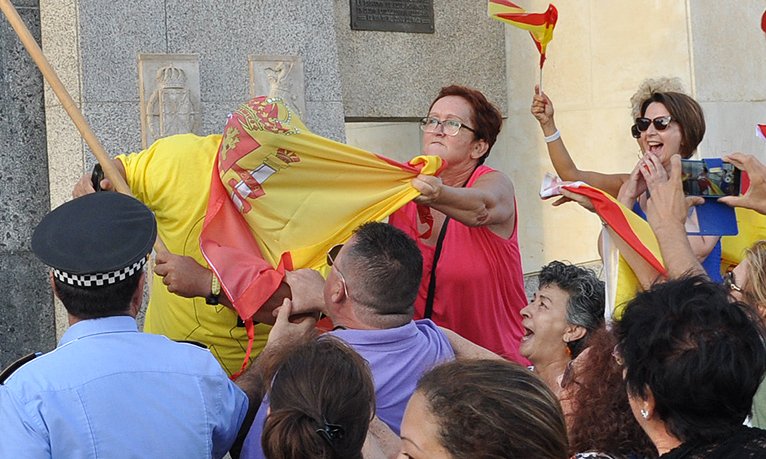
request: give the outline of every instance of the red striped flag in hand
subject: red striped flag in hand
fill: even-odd
[[[528,30],[540,54],[540,68],[542,69],[546,56],[546,50],[547,44],[553,39],[553,31],[558,18],[558,12],[554,5],[550,4],[547,10],[543,13],[529,13],[519,6],[507,0],[489,0],[488,7],[488,13],[491,18],[505,22],[521,29]]]

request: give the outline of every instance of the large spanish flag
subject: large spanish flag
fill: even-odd
[[[546,58],[546,50],[548,43],[553,39],[553,31],[558,18],[558,12],[554,5],[549,4],[548,9],[543,13],[529,13],[519,6],[507,0],[489,0],[488,7],[488,13],[490,17],[507,23],[519,28],[529,31],[532,38],[540,54],[540,68],[542,68]]]
[[[407,165],[312,134],[281,99],[258,97],[244,104],[229,116],[219,148],[216,165],[213,169],[209,202],[200,240],[203,255],[221,282],[222,288],[242,319],[247,321],[278,288],[286,270],[302,268],[326,269],[325,254],[329,248],[350,238],[354,229],[364,222],[382,220],[419,194],[409,183],[419,173],[435,175],[441,168],[441,159],[434,156],[418,156]]]

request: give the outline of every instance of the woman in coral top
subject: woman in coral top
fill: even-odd
[[[501,113],[478,90],[460,86],[449,86],[441,89],[421,124],[423,134],[423,154],[440,156],[447,163],[439,177],[421,175],[411,182],[422,195],[391,216],[389,222],[405,231],[417,241],[424,258],[423,277],[415,307],[415,318],[429,317],[438,324],[506,358],[526,363],[517,350],[523,333],[520,311],[526,303],[518,241],[516,204],[513,184],[508,176],[483,164],[496,140],[502,124]],[[432,303],[429,307],[429,288]]]

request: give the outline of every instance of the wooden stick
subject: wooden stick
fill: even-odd
[[[65,110],[72,120],[104,171],[105,176],[113,185],[117,192],[132,196],[131,190],[104,149],[61,81],[43,53],[41,49],[9,0],[0,0],[0,8],[6,17],[22,43],[27,50],[49,84]],[[154,250],[167,252],[167,248],[158,236]]]
[[[9,0],[0,0],[0,7],[23,44],[49,84],[65,110],[96,157],[103,170],[105,175],[112,183],[117,191],[126,194],[131,195],[130,189],[116,168],[98,140],[54,70],[50,65],[39,46],[19,16],[16,10]]]

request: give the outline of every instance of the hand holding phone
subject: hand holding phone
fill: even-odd
[[[684,194],[688,196],[700,196],[706,198],[719,198],[725,196],[740,196],[741,171],[732,164],[723,162],[720,158],[707,158],[700,160],[682,160],[682,181]]]

